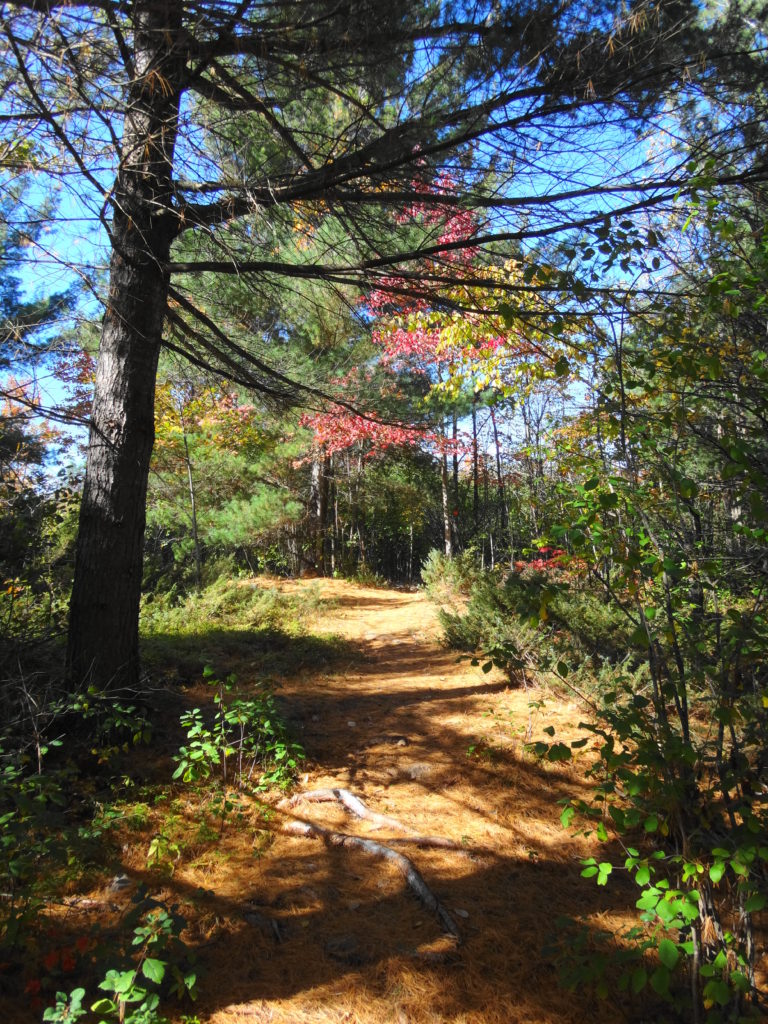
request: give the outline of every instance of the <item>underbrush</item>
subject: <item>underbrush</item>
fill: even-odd
[[[563,558],[521,563],[511,573],[481,575],[435,556],[430,564],[429,589],[440,598],[446,643],[504,670],[514,682],[535,671],[583,700],[583,738],[564,744],[547,728],[551,740],[529,744],[530,754],[554,762],[571,761],[574,751],[590,744],[597,754],[588,772],[591,793],[583,799],[561,802],[562,826],[597,838],[623,855],[584,860],[582,874],[604,887],[619,872],[635,881],[639,924],[606,945],[583,920],[561,926],[561,939],[551,950],[567,987],[589,986],[602,995],[650,992],[666,1006],[667,1019],[716,1023],[759,1019],[765,996],[756,982],[757,936],[763,937],[768,896],[768,701],[762,657],[768,631],[760,591],[756,600],[723,592],[712,603],[727,612],[703,612],[700,594],[669,558],[660,571],[632,577],[622,599],[593,587],[591,578]]]
[[[142,604],[141,627],[145,635],[174,633],[183,634],[198,634],[218,625],[232,630],[258,628],[298,632],[317,609],[319,600],[318,592],[310,587],[297,594],[285,594],[259,580],[226,577],[217,579],[199,593],[180,592],[175,589],[146,595]]]
[[[476,567],[474,554],[471,550],[449,559],[436,550],[431,550],[423,565],[421,575],[427,594],[437,605],[455,609],[469,596],[475,583],[482,579],[482,575]]]
[[[139,690],[69,693],[60,678],[61,649],[26,649],[23,661],[5,662],[0,687],[4,724],[0,738],[0,969],[0,999],[29,1021],[137,1024],[163,1024],[162,1004],[170,998],[193,999],[198,980],[184,912],[166,884],[179,867],[213,855],[236,827],[252,832],[254,856],[272,836],[264,826],[270,812],[259,796],[268,789],[289,787],[305,755],[290,733],[275,689],[279,672],[332,659],[339,652],[337,641],[308,635],[302,626],[317,602],[313,594],[294,597],[238,580],[216,582],[201,595],[176,602],[171,594],[145,604],[145,654],[150,672]],[[98,910],[73,917],[67,908],[78,905],[85,893]],[[179,684],[191,684],[198,698],[193,707]],[[218,667],[236,664],[245,670],[240,679]],[[214,666],[206,659],[210,647],[217,658]]]
[[[605,668],[629,660],[637,666],[642,658],[633,655],[630,626],[622,613],[586,589],[574,587],[567,574],[556,565],[543,568],[531,567],[482,573],[476,567],[471,554],[449,560],[432,551],[424,575],[427,592],[439,607],[438,613],[447,645],[463,652],[483,654],[506,672],[511,681],[519,682],[524,671],[541,671],[566,662],[578,671],[581,679],[591,690],[598,687],[597,677]]]

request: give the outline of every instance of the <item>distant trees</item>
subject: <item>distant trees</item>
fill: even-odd
[[[173,561],[192,561],[197,587],[202,583],[202,564],[205,551],[249,552],[268,542],[303,514],[302,504],[285,481],[276,478],[275,467],[289,465],[297,452],[297,442],[284,438],[274,424],[267,422],[264,412],[250,403],[241,402],[235,393],[218,385],[177,377],[162,381],[156,398],[156,436],[149,487],[148,520],[159,541],[170,547]]]

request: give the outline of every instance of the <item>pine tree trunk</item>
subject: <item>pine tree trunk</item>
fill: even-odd
[[[120,167],[114,189],[114,211],[108,300],[102,327],[76,555],[67,662],[69,681],[75,688],[86,680],[104,688],[136,683],[138,677],[138,624],[147,482],[154,437],[154,389],[168,290],[167,265],[171,243],[178,226],[172,207],[171,179],[183,61],[173,48],[181,25],[181,6],[174,0],[141,0],[134,8],[134,72],[124,124]]]

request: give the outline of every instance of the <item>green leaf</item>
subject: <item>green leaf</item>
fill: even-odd
[[[645,892],[636,902],[636,908],[643,910],[654,910],[659,902],[660,896],[658,890],[654,887]]]
[[[599,503],[604,510],[608,510],[614,508],[618,505],[619,497],[615,492],[607,492],[599,495]]]
[[[563,660],[557,662],[556,669],[557,673],[563,678],[567,678],[569,671],[569,666]]]
[[[645,820],[643,826],[646,832],[651,833],[657,832],[658,826],[658,819],[656,815],[649,815]]]
[[[606,886],[609,875],[612,873],[613,867],[609,862],[601,862],[599,865],[599,873],[597,883],[599,885]]]
[[[488,661],[482,665],[482,672],[486,674],[492,670],[493,666],[493,661]]]
[[[561,824],[564,828],[568,828],[575,815],[575,809],[570,806],[566,806],[563,810],[560,816],[560,820]]]
[[[730,974],[729,980],[732,986],[745,995],[749,992],[751,986],[748,977],[741,972],[735,971]]]
[[[502,318],[504,320],[505,326],[510,327],[514,325],[516,320],[515,311],[511,305],[507,303],[500,303],[497,308],[497,312]]]
[[[744,910],[748,913],[758,912],[763,909],[766,905],[767,900],[765,895],[760,893],[755,893],[747,899],[744,905]]]
[[[646,969],[642,967],[639,967],[633,972],[631,982],[631,990],[633,994],[637,994],[644,988],[647,983],[648,977]]]
[[[99,988],[107,991],[111,991],[119,995],[127,992],[134,986],[135,976],[133,969],[121,972],[114,970],[109,970],[106,975],[105,979],[100,983]]]
[[[651,987],[660,995],[665,995],[669,992],[670,978],[670,971],[665,967],[660,965],[653,973],[650,978]]]
[[[663,938],[659,944],[658,949],[659,957],[661,961],[670,971],[674,969],[678,962],[680,954],[676,944],[669,939]]]
[[[102,998],[93,1003],[91,1007],[91,1012],[99,1014],[113,1014],[117,1012],[118,1008],[116,1004],[111,1000],[106,998]]]
[[[651,873],[648,865],[640,865],[635,875],[635,881],[640,886],[645,886],[650,881]]]
[[[564,356],[560,356],[555,364],[554,370],[557,377],[564,377],[570,372],[570,364],[568,359]]]
[[[709,875],[711,880],[716,884],[721,880],[726,870],[726,863],[719,861],[711,865],[709,869]]]
[[[703,994],[705,1002],[712,1003],[716,1003],[721,1006],[725,1006],[730,1002],[732,995],[731,989],[727,983],[720,979],[713,979],[704,987]]]
[[[166,969],[166,964],[162,961],[151,958],[146,958],[142,965],[142,973],[150,981],[160,984],[164,977]]]
[[[552,762],[561,762],[571,760],[572,754],[570,747],[562,743],[556,743],[550,747],[546,755],[548,760]]]

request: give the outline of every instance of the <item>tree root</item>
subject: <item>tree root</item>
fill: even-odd
[[[371,811],[362,801],[348,790],[341,788],[325,788],[297,794],[292,797],[281,800],[277,806],[282,810],[292,809],[304,802],[315,803],[338,802],[350,813],[359,818],[373,823],[378,828],[388,828],[408,834],[407,838],[395,839],[386,839],[389,846],[407,844],[414,845],[419,848],[428,848],[452,850],[467,855],[470,851],[467,846],[445,837],[421,835],[397,819]],[[473,847],[472,851],[492,854],[493,851],[483,847]]]
[[[312,838],[319,838],[330,845],[346,848],[359,849],[371,856],[385,860],[397,868],[413,891],[428,910],[434,913],[445,928],[457,941],[461,941],[459,930],[448,911],[432,892],[417,869],[407,856],[379,842],[349,834],[333,831],[311,823],[293,820],[285,823],[283,827],[287,832]]]
[[[299,804],[305,802],[315,803],[330,802],[338,802],[349,812],[359,818],[372,822],[379,828],[388,828],[407,833],[413,832],[410,828],[397,820],[388,816],[379,814],[368,809],[362,801],[348,790],[341,788],[326,788],[300,793],[293,797],[282,800],[277,806],[282,809],[294,808]]]

